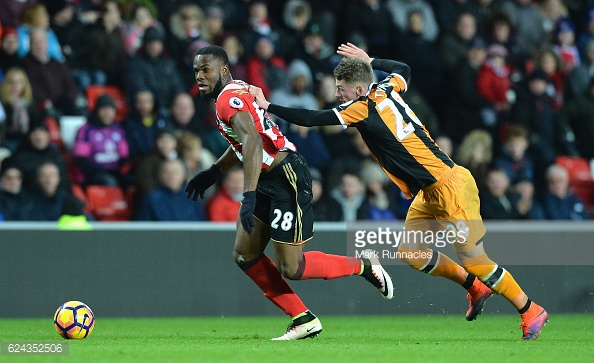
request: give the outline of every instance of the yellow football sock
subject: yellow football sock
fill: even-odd
[[[488,258],[487,254],[482,254],[482,255],[462,261],[462,265],[467,272],[476,276],[486,285],[494,291],[501,295],[514,304],[517,308],[521,308],[525,295],[522,290],[513,277],[509,272]]]
[[[415,269],[433,276],[440,276],[448,279],[462,285],[465,283],[468,274],[466,270],[454,261],[444,254],[430,249],[420,250],[408,250],[401,248],[398,249],[400,260]]]

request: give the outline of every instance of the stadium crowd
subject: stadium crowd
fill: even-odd
[[[221,45],[229,55],[231,76],[260,87],[273,104],[319,110],[337,106],[333,70],[341,58],[335,53],[338,45],[348,41],[366,50],[373,57],[399,60],[411,66],[411,77],[405,99],[443,150],[473,174],[479,187],[484,219],[590,219],[594,210],[594,188],[589,163],[594,155],[594,1],[566,0],[297,0],[275,1],[251,0],[4,0],[0,12],[0,221],[56,221],[63,215],[85,215],[90,219],[111,220],[95,208],[89,187],[118,188],[128,211],[117,220],[199,221],[235,221],[242,196],[242,169],[232,170],[203,201],[193,202],[185,199],[184,183],[197,172],[209,167],[229,146],[218,133],[212,101],[200,99],[191,64],[197,50],[209,44]],[[310,129],[275,120],[309,163],[313,180],[314,213],[317,221],[403,219],[410,203],[376,164],[358,133],[338,126]],[[68,120],[80,122],[69,140],[64,130]],[[573,182],[578,173],[583,180]]]

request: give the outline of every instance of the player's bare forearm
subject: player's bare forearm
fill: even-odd
[[[231,119],[232,126],[241,141],[242,147],[244,178],[244,192],[257,190],[256,189],[262,166],[263,154],[262,139],[255,126],[252,116],[248,112],[239,111]]]
[[[215,163],[220,171],[224,174],[225,173],[229,170],[235,165],[239,163],[239,159],[235,153],[232,147],[231,146],[227,148],[227,149]]]

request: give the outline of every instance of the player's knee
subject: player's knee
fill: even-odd
[[[250,256],[249,254],[241,253],[236,250],[233,250],[232,255],[234,262],[239,265],[243,265],[251,261],[256,258],[258,258],[258,256]]]
[[[297,272],[298,268],[298,264],[289,263],[283,262],[281,262],[277,264],[277,268],[280,273],[286,278],[291,280],[295,279]]]

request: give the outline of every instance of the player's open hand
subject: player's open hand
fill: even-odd
[[[337,52],[338,54],[348,58],[358,58],[370,63],[372,59],[364,50],[351,43],[347,43],[345,44],[341,44],[338,48]]]
[[[185,189],[188,199],[191,199],[196,202],[199,195],[201,199],[204,197],[204,192],[211,186],[215,184],[222,174],[218,167],[214,164],[208,169],[206,169],[199,172],[189,181]]]
[[[250,85],[248,88],[249,93],[254,97],[256,102],[260,108],[267,110],[270,104],[266,99],[263,93],[262,89],[256,86]]]

